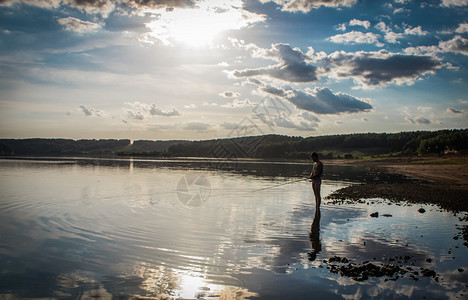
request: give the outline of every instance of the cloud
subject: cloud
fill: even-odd
[[[101,0],[4,0],[0,2],[0,6],[12,6],[16,4],[21,4],[30,5],[47,9],[55,9],[61,7],[68,7],[76,9],[88,14],[99,14],[104,17],[107,18],[111,12],[116,11],[124,12],[128,11],[137,13],[146,11],[151,9],[172,8],[177,7],[181,8],[194,7],[196,6],[197,1],[185,0],[135,0],[123,1]]]
[[[86,116],[99,116],[97,117],[105,116],[105,113],[104,113],[93,108],[89,108],[83,105],[81,105],[80,108]]]
[[[227,104],[220,105],[221,107],[230,108],[239,108],[256,106],[258,104],[254,102],[252,102],[248,99],[241,100],[237,99],[236,99],[231,102],[225,103]]]
[[[362,21],[363,20],[354,19],[349,22],[349,26],[361,26],[367,29],[370,27],[370,22],[366,20]]]
[[[441,6],[449,7],[456,6],[468,6],[468,0],[442,0]]]
[[[345,6],[349,7],[358,2],[355,0],[259,0],[263,3],[273,2],[281,6],[281,11],[298,12],[303,12],[305,13],[311,11],[312,9],[316,9],[322,6],[334,7],[338,7]]]
[[[62,25],[67,30],[76,32],[80,33],[91,32],[95,31],[101,28],[101,25],[93,22],[85,21],[72,17],[68,17],[66,18],[61,18],[57,19],[58,23]]]
[[[226,91],[220,94],[219,95],[225,98],[239,97],[241,95],[237,92],[230,91]]]
[[[16,4],[25,4],[38,7],[50,9],[59,7],[61,2],[60,0],[36,0],[32,1],[24,0],[2,0],[4,1],[0,1],[0,6],[12,6]]]
[[[462,114],[463,112],[463,110],[459,110],[452,108],[448,107],[446,111],[450,113],[457,114]]]
[[[298,114],[299,117],[308,121],[315,122],[319,122],[319,119],[314,115],[306,111],[302,111],[302,112]]]
[[[403,84],[412,84],[415,80],[428,73],[435,73],[436,70],[442,67],[442,63],[437,58],[429,56],[406,55],[390,53],[384,50],[376,52],[365,52],[347,53],[343,51],[339,52],[334,52],[324,59],[327,65],[327,69],[331,76],[337,78],[352,78],[363,87],[373,87],[393,83],[400,85]]]
[[[385,40],[390,43],[400,43],[396,40],[403,38],[404,38],[404,35],[400,33],[396,33],[391,30],[385,23],[386,22],[380,22],[374,27],[377,29],[383,32]]]
[[[468,31],[468,23],[461,23],[463,24],[459,24],[459,26],[456,30],[457,33],[467,33]]]
[[[127,116],[129,119],[140,120],[144,120],[144,116],[142,112],[135,111],[131,110],[127,110]]]
[[[196,6],[197,0],[131,0],[126,2],[128,7],[133,8],[138,10],[149,9],[155,9],[168,8],[168,11],[172,11],[172,9],[176,7],[179,8],[192,8]]]
[[[313,122],[306,120],[298,118],[297,120],[294,120],[285,116],[281,115],[275,115],[273,119],[271,120],[275,126],[285,128],[291,129],[295,129],[301,131],[315,131],[318,126],[317,122]],[[300,116],[295,116],[298,117]]]
[[[198,122],[190,122],[185,124],[184,124],[183,128],[187,130],[200,131],[206,130],[207,129],[212,126],[212,125],[204,123]]]
[[[180,116],[180,114],[177,110],[173,109],[170,111],[164,111],[157,107],[156,106],[155,104],[152,104],[148,107],[150,108],[148,112],[152,115],[167,116],[167,117],[174,116]]]
[[[180,112],[174,109],[166,111],[164,111],[157,107],[156,104],[150,104],[138,102],[126,102],[123,111],[127,118],[135,120],[143,120],[147,117],[156,116],[170,117],[175,116],[180,116]]]
[[[379,36],[375,34],[370,32],[364,33],[356,31],[353,31],[342,34],[339,34],[331,37],[327,39],[335,43],[352,44],[375,44],[380,47],[384,46],[383,44],[378,41]]]
[[[283,89],[270,85],[266,85],[261,87],[261,90],[267,93],[271,94],[275,96],[281,97],[285,97],[288,93],[289,92]]]
[[[431,121],[428,119],[423,117],[419,117],[416,119],[411,118],[409,117],[404,118],[409,122],[413,124],[426,125],[431,124]]]
[[[271,49],[259,49],[255,50],[255,56],[270,59],[280,62],[276,65],[271,65],[263,68],[236,70],[232,73],[236,77],[242,77],[265,76],[291,82],[311,82],[317,80],[316,71],[316,67],[307,63],[310,58],[303,53],[300,49],[292,48],[286,44],[273,44]]]
[[[115,8],[115,1],[107,0],[62,0],[62,5],[68,5],[74,8],[76,8],[89,14],[100,14],[104,17],[107,17]]]
[[[447,41],[440,41],[438,46],[432,45],[434,46],[427,46],[409,47],[404,49],[404,53],[414,55],[421,55],[426,54],[431,55],[435,57],[438,53],[446,53],[450,52],[459,54],[468,55],[468,40],[459,35],[458,35]]]
[[[412,27],[405,28],[405,34],[410,35],[414,35],[423,36],[428,34],[428,32],[421,29],[421,26],[417,26],[419,27],[410,28]]]
[[[218,104],[214,102],[208,103],[210,102],[205,101],[201,104],[204,106],[218,106]]]
[[[466,39],[461,36],[458,35],[448,41],[443,41],[439,43],[439,48],[444,52],[451,52],[458,53],[466,55],[468,55],[468,39]]]
[[[66,7],[66,6],[77,9],[83,12],[90,14],[100,14],[104,17],[106,17],[116,8],[115,3],[118,1],[104,0],[33,0],[35,1],[27,0],[8,0],[4,1],[0,1],[0,6],[12,6],[18,4],[30,5],[47,9],[55,9],[61,6]]]
[[[334,94],[329,88],[316,88],[312,89],[307,89],[304,91],[294,91],[294,96],[288,96],[286,99],[292,103],[298,108],[313,112],[319,114],[328,114],[351,113],[365,111],[369,111],[373,107],[368,103],[360,100],[352,96],[339,92]]]
[[[334,94],[329,88],[323,87],[317,87],[313,89],[307,88],[303,91],[293,89],[289,87],[284,88],[282,93],[275,92],[274,95],[282,97],[293,104],[299,109],[318,114],[329,114],[352,113],[367,111],[371,110],[373,108],[370,104],[350,95],[339,92]],[[310,121],[315,121],[311,115],[304,115],[302,116]],[[269,89],[262,89],[268,93]],[[282,89],[277,88],[278,91]]]
[[[394,8],[393,14],[397,14],[407,12],[411,12],[411,10],[403,8],[396,8],[395,10]]]

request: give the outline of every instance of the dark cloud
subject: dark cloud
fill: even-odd
[[[423,117],[420,117],[415,120],[417,122],[415,123],[422,124],[429,124],[432,122],[428,119]]]
[[[98,13],[104,16],[106,16],[115,9],[115,5],[116,1],[106,0],[61,0],[62,5],[69,5],[72,7],[77,8],[87,13],[95,14]]]
[[[305,55],[301,50],[292,48],[288,45],[284,44],[274,44],[271,49],[267,50],[262,49],[256,51],[255,55],[268,59],[272,59],[279,62],[277,65],[273,65],[262,68],[238,70],[234,70],[234,76],[239,77],[244,77],[265,76],[278,79],[289,82],[311,82],[317,80],[316,71],[316,67],[307,63],[310,58]]]
[[[295,90],[289,87],[284,89],[282,94],[283,98],[294,104],[298,108],[318,114],[329,114],[352,113],[372,110],[373,106],[368,103],[360,100],[352,96],[339,92],[334,94],[329,88],[322,88],[306,89],[305,91]],[[277,96],[281,96],[280,93],[273,93]],[[264,87],[262,90],[267,91]],[[277,88],[278,91],[282,89]]]
[[[226,91],[222,93],[219,95],[225,98],[239,97],[241,95],[237,92],[230,91]]]
[[[368,103],[360,100],[350,95],[339,92],[334,94],[329,88],[316,88],[312,90],[308,89],[305,91],[294,91],[292,95],[285,98],[299,108],[319,114],[329,114],[352,113],[371,110],[373,107]]]
[[[433,73],[443,65],[437,58],[429,56],[405,55],[388,53],[384,52],[364,52],[352,53],[336,52],[331,54],[325,60],[326,66],[325,73],[330,73],[338,78],[347,78],[351,77],[364,86],[377,86],[392,83],[402,84],[410,82],[427,73]]]
[[[261,90],[268,93],[276,96],[283,97],[286,95],[286,91],[281,88],[279,88],[269,85],[267,85],[263,87],[262,86]]]
[[[298,12],[308,12],[314,9],[318,8],[322,6],[334,7],[347,6],[351,6],[357,2],[357,0],[260,0],[264,3],[269,2],[273,2],[281,6],[281,10],[285,11]]]
[[[448,107],[450,108],[447,108],[447,112],[453,113],[456,114],[461,114],[463,111],[452,108]]]

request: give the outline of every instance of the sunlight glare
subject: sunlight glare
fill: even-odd
[[[150,31],[149,35],[167,45],[172,45],[175,41],[193,47],[199,47],[208,45],[223,32],[230,30],[236,30],[264,20],[264,16],[252,13],[242,9],[242,1],[234,0],[221,2],[220,1],[209,1],[201,1],[196,8],[176,8],[168,10],[164,9],[163,10],[153,11],[159,17],[146,24]]]

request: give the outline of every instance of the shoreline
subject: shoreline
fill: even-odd
[[[438,156],[416,157],[405,157],[378,159],[346,160],[324,160],[324,163],[335,164],[343,164],[347,165],[352,164],[360,165],[382,170],[386,172],[404,175],[416,179],[425,181],[425,185],[437,186],[444,189],[455,189],[468,190],[468,155],[456,155],[454,156]]]
[[[338,190],[329,195],[327,198],[336,201],[348,201],[353,202],[373,198],[381,198],[396,202],[407,201],[416,204],[432,204],[453,212],[468,212],[468,160],[467,156],[441,156],[437,157],[417,157],[393,158],[381,160],[341,161],[340,164],[352,164],[368,166],[385,172],[394,173],[407,176],[414,179],[419,179],[418,183],[388,184],[390,183],[372,183],[353,185]]]

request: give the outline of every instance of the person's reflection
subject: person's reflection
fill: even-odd
[[[309,259],[310,261],[314,261],[316,258],[317,254],[321,251],[320,232],[320,219],[321,215],[320,211],[320,207],[316,207],[315,214],[311,227],[311,231],[309,235],[309,236],[311,243],[312,251],[308,253]]]

